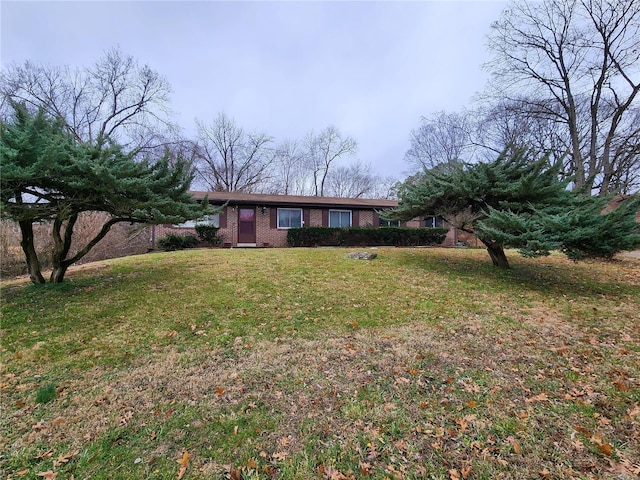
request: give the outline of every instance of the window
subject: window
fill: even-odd
[[[340,228],[344,228],[351,227],[352,221],[352,212],[343,210],[329,210],[329,227]]]
[[[302,227],[303,223],[302,216],[302,209],[291,209],[277,208],[277,227],[281,229],[298,228]]]
[[[384,227],[400,227],[400,221],[383,220],[381,217],[379,221],[379,226]]]
[[[438,227],[443,227],[444,223],[444,221],[442,217],[438,216],[428,216],[424,218],[424,227],[429,227],[433,228]]]
[[[180,228],[193,228],[197,225],[210,225],[219,228],[220,222],[220,214],[216,214],[212,215],[208,215],[196,220],[191,220],[174,226]]]

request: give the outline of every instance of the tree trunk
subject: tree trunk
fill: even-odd
[[[52,231],[52,236],[54,241],[54,245],[52,253],[52,272],[50,278],[50,283],[61,283],[68,268],[73,262],[67,261],[67,256],[71,247],[72,236],[74,227],[78,218],[78,214],[74,213],[65,221],[58,216],[54,221]],[[64,234],[61,236],[61,231],[64,227]]]
[[[495,242],[483,241],[486,246],[494,266],[504,269],[510,269],[509,263],[505,254],[503,247],[499,244]]]
[[[66,225],[63,239],[59,232],[64,222],[54,222],[53,234],[55,246],[52,263],[53,267],[52,273],[50,279],[50,283],[61,283],[64,279],[67,269],[87,254],[100,240],[106,236],[112,226],[117,223],[123,221],[136,222],[137,220],[133,218],[120,218],[112,219],[104,224],[100,232],[71,258],[66,258],[70,248],[73,229],[77,219],[77,215],[72,215]]]
[[[22,239],[21,242],[21,246],[25,255],[27,267],[31,282],[35,284],[42,284],[46,283],[41,271],[40,263],[35,250],[34,244],[33,223],[29,220],[22,220],[18,222],[21,230]]]
[[[62,283],[67,270],[69,265],[64,262],[61,264],[56,266],[52,271],[50,278],[50,283]]]

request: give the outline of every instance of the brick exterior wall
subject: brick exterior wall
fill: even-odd
[[[264,215],[259,207],[257,210],[256,217],[256,233],[257,239],[256,246],[283,247],[287,247],[287,230],[283,229],[271,228],[271,222],[272,210],[277,210],[277,207],[266,207]]]
[[[359,226],[363,227],[372,226],[378,227],[380,225],[374,225],[374,212],[370,210],[361,210],[359,216]]]
[[[287,229],[276,229],[276,215],[277,207],[267,207],[255,206],[256,230],[256,247],[287,247]],[[236,247],[238,243],[238,206],[227,206],[220,216],[220,228],[217,235],[221,238],[221,247]],[[374,210],[362,210],[352,210],[353,226],[365,227],[369,226],[378,227],[380,218]],[[312,208],[303,210],[303,217],[306,221],[304,226],[326,226],[329,209]],[[454,246],[459,242],[465,242],[470,246],[477,246],[475,237],[456,230],[451,227],[442,246]],[[191,227],[178,227],[170,225],[157,225],[155,229],[155,240],[170,233],[181,235],[196,235],[195,229]],[[417,219],[402,224],[403,227],[418,228],[422,227],[421,220]],[[247,205],[241,208],[253,208]]]
[[[311,209],[310,212],[310,225],[308,226],[322,226],[322,210],[320,209]]]

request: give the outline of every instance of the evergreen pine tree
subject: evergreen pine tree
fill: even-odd
[[[45,283],[34,246],[33,227],[34,222],[51,221],[53,226],[52,232],[53,242],[51,283],[61,283],[69,266],[82,258],[106,235],[112,226],[119,222],[148,224],[177,223],[203,216],[208,207],[193,200],[188,191],[194,173],[185,161],[169,162],[168,158],[138,162],[114,143],[106,143],[100,146],[77,143],[65,129],[63,123],[48,117],[41,111],[32,115],[24,105],[14,104],[14,114],[11,120],[0,124],[0,168],[2,169],[0,203],[2,217],[17,221],[22,233],[21,245],[24,252],[30,277],[33,283]],[[95,237],[79,248],[70,256],[73,231],[80,213],[90,211],[106,212],[111,216]]]
[[[585,196],[567,189],[568,180],[559,180],[559,165],[549,166],[546,158],[531,160],[523,150],[511,154],[503,153],[492,163],[462,164],[447,172],[428,171],[406,181],[399,189],[400,205],[386,216],[390,219],[406,221],[423,215],[440,215],[462,230],[475,234],[485,245],[495,266],[509,268],[504,248],[518,248],[521,254],[532,257],[547,255],[552,250],[560,250],[574,260],[592,257],[610,258],[619,251],[632,249],[640,245],[640,229],[634,217],[640,206],[640,198],[631,198],[611,212],[602,213],[610,198]]]

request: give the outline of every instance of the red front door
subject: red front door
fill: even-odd
[[[255,208],[239,208],[238,213],[238,243],[242,244],[244,243],[255,244],[256,242]]]

